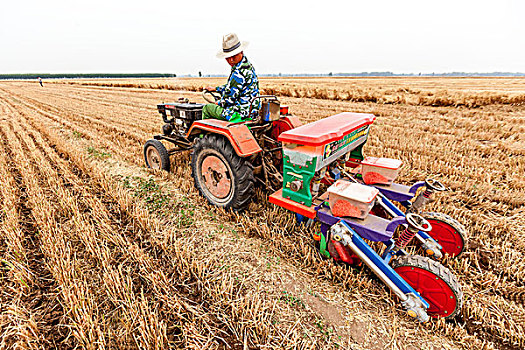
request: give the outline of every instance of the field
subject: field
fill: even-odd
[[[314,247],[309,230],[295,226],[293,215],[266,202],[262,190],[247,212],[231,213],[209,206],[194,188],[187,153],[173,156],[171,173],[145,169],[142,144],[160,131],[162,123],[155,104],[183,97],[202,102],[198,87],[222,83],[226,79],[72,80],[45,81],[43,89],[34,81],[0,82],[0,253],[2,263],[0,293],[0,348],[78,348],[304,349],[525,349],[525,96],[525,79],[513,78],[268,78],[260,80],[263,91],[277,94],[304,123],[345,111],[374,113],[377,117],[365,149],[366,154],[400,159],[405,163],[399,181],[408,184],[433,175],[451,188],[428,208],[451,215],[467,227],[469,244],[462,258],[443,262],[459,277],[465,297],[461,318],[419,324],[408,318],[386,289],[368,270],[345,267],[322,259]]]

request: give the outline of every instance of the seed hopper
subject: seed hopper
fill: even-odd
[[[398,297],[410,316],[424,322],[430,317],[452,318],[461,311],[462,292],[454,275],[437,260],[444,256],[459,257],[463,251],[465,231],[461,224],[444,214],[422,212],[423,207],[431,201],[434,193],[447,190],[440,182],[430,179],[407,186],[395,182],[402,162],[394,159],[364,157],[362,151],[375,118],[372,114],[342,113],[305,125],[273,96],[260,96],[262,106],[258,115],[249,121],[238,123],[212,119],[201,120],[203,105],[181,101],[157,105],[164,122],[161,134],[146,142],[144,149],[146,166],[170,171],[170,156],[180,151],[191,151],[191,164],[195,187],[212,204],[226,209],[245,210],[253,197],[255,185],[262,186],[270,192],[269,201],[295,213],[299,223],[319,223],[314,239],[322,256],[351,265],[367,265]],[[413,241],[419,242],[426,256],[411,255],[406,248]],[[168,150],[162,142],[174,145]],[[205,92],[204,97],[213,102]]]
[[[462,293],[458,282],[453,273],[433,258],[440,259],[445,253],[454,258],[461,254],[464,244],[464,229],[458,222],[443,214],[420,212],[424,205],[430,202],[432,194],[446,189],[440,182],[430,179],[406,186],[394,182],[401,162],[392,159],[363,157],[362,150],[375,117],[371,114],[351,113],[342,113],[281,133],[279,139],[283,144],[283,187],[269,196],[270,202],[296,213],[299,222],[320,222],[320,232],[314,236],[322,256],[353,265],[365,264],[385,283],[400,300],[410,316],[424,322],[430,317],[452,318],[460,312],[462,303]],[[415,238],[420,242],[427,256],[410,255],[405,248]],[[379,246],[371,242],[383,242],[382,249],[372,248]],[[398,207],[406,207],[404,212]]]

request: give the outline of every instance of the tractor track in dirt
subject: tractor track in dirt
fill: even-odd
[[[296,248],[284,247],[288,244],[295,242],[295,238],[288,237],[282,241],[284,242],[277,242],[276,238],[274,243],[277,251],[283,251],[282,256],[287,257],[290,253],[294,258],[296,265],[300,268],[317,268],[317,270],[326,270],[327,267],[323,264],[316,263],[316,258],[314,257],[312,261],[305,264],[304,257],[310,255],[305,253],[304,247],[300,248]],[[492,328],[485,330],[480,322],[482,321],[484,316],[480,315],[479,317],[472,320],[467,320],[465,327],[470,335],[483,334],[501,348],[521,348],[518,346],[509,345],[509,342],[505,340],[503,335],[499,333]],[[505,272],[503,270],[498,272],[498,275],[504,275],[512,282],[508,294],[510,295],[511,289],[517,289],[518,296],[523,283],[523,279],[521,279],[511,272]],[[490,272],[494,273],[498,267],[491,264],[489,259],[489,263],[477,262],[481,269],[479,273],[470,272],[468,278],[473,280],[478,278],[485,272]],[[333,276],[324,277],[337,284],[342,283],[344,285],[348,283],[352,283],[352,278],[348,281],[343,283],[344,279],[339,277],[346,273],[343,271],[336,271],[341,269],[336,269]],[[265,233],[257,232],[257,230],[250,229],[246,234],[253,235],[272,241],[268,236],[276,231],[269,230],[269,234]],[[490,248],[490,259],[498,258],[497,254],[501,254],[501,250],[497,248]],[[57,119],[54,119],[50,116],[46,116],[59,124],[61,119],[70,117],[67,115],[57,114],[61,117],[54,117]],[[482,282],[472,284],[479,287],[475,289],[479,290],[488,287]],[[472,205],[481,206],[485,204],[485,200],[477,198],[478,202]],[[513,296],[509,298],[506,292],[500,290],[497,294],[503,294],[506,299],[514,300]],[[93,134],[93,139],[103,136],[103,132]],[[262,210],[265,211],[271,210],[271,208],[263,206]],[[471,259],[476,259],[475,254],[471,251]],[[230,217],[230,222],[235,222],[236,217]],[[26,108],[31,109],[32,105],[25,105]],[[83,127],[85,127],[90,123],[84,122]],[[249,219],[257,221],[257,220],[254,216]],[[287,227],[286,224],[282,226],[284,231]],[[264,221],[259,221],[260,225],[264,224]],[[46,115],[37,110],[37,112],[45,116]],[[54,113],[58,113],[58,109],[56,109]],[[54,112],[48,111],[48,115]],[[305,245],[307,239],[305,234]],[[36,105],[39,102],[33,101]],[[464,198],[469,198],[466,194]],[[81,128],[80,124],[76,127]],[[355,275],[355,273],[351,272],[349,273]],[[456,174],[455,172],[448,175]],[[380,293],[375,296],[379,297]],[[140,163],[139,161],[132,163]],[[310,258],[306,258],[307,262]],[[522,250],[519,248],[518,252]],[[483,253],[480,255],[483,257]]]

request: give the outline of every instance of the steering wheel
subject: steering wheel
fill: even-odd
[[[218,102],[221,98],[221,96],[219,93],[206,90],[203,90],[202,92],[202,96],[206,101],[210,103],[214,103]]]

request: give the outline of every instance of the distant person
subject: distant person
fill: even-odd
[[[203,107],[203,119],[214,119],[227,120],[231,122],[240,122],[250,120],[258,114],[260,103],[258,99],[253,103],[251,114],[249,116],[250,104],[253,98],[259,95],[259,85],[258,78],[252,65],[242,51],[247,47],[248,42],[240,42],[236,34],[231,33],[223,36],[223,49],[217,53],[217,58],[225,58],[229,65],[232,66],[230,75],[226,84],[221,86],[213,87],[208,86],[204,89],[211,92],[215,91],[221,94],[221,98],[217,104],[208,104]]]
[[[41,78],[39,77],[38,76],[38,81],[41,87],[43,87],[43,83]]]

